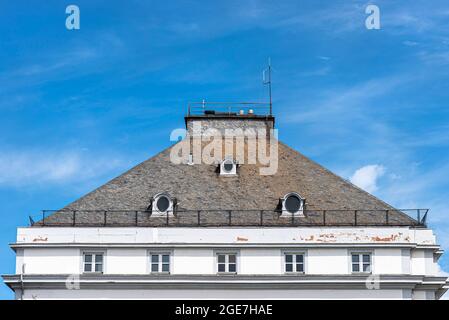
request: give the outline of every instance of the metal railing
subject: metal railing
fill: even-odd
[[[240,115],[244,116],[251,115],[258,115],[267,116],[272,114],[271,106],[269,103],[249,102],[208,102],[204,101],[202,102],[192,102],[188,104],[188,116],[201,115]]]
[[[176,210],[172,213],[161,214],[153,214],[149,211],[141,210],[43,210],[38,218],[30,216],[30,226],[85,227],[156,227],[160,226],[177,227],[226,227],[251,226],[255,227],[330,226],[416,226],[425,227],[428,209],[355,210],[320,210],[310,209],[304,210],[303,215],[286,215],[274,210]]]

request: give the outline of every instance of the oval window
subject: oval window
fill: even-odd
[[[226,172],[231,172],[233,170],[234,164],[231,160],[227,160],[223,163],[223,167]]]
[[[286,198],[285,203],[285,209],[290,213],[297,213],[301,208],[301,200],[298,196],[294,195],[290,195]]]
[[[156,204],[156,206],[159,212],[164,212],[168,209],[170,204],[170,200],[165,196],[161,196],[157,199]]]

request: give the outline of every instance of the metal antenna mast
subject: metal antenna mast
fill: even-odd
[[[269,106],[270,110],[269,111],[271,116],[272,114],[272,97],[271,78],[271,58],[268,58],[268,68],[263,71],[263,84],[268,84],[269,92]]]

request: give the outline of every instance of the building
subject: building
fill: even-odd
[[[442,253],[434,234],[425,224],[427,210],[419,209],[408,211],[396,209],[334,174],[276,139],[274,131],[275,118],[261,104],[225,105],[227,111],[217,112],[219,105],[203,104],[199,106],[193,105],[185,118],[187,131],[186,138],[56,212],[44,212],[41,219],[31,222],[31,226],[18,228],[17,241],[10,246],[16,253],[16,274],[3,276],[4,281],[15,293],[17,299],[176,299],[181,298],[238,299],[243,298],[266,299],[439,299],[448,288],[447,278],[440,274],[437,262]],[[208,142],[227,129],[234,129],[235,141],[240,141],[248,157],[253,151],[251,141],[263,142],[263,133],[252,140],[246,133],[265,132],[266,146],[274,163],[263,162],[259,157],[255,163],[242,161],[237,155],[238,142],[226,151],[226,141],[215,144],[222,152],[206,164],[195,153],[211,149]],[[173,159],[185,146],[189,153]],[[261,172],[273,164],[271,172]],[[195,150],[195,137],[200,138]]]

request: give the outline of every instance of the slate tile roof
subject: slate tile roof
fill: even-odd
[[[267,210],[263,215],[264,225],[288,225],[292,220],[279,217],[278,207],[279,199],[289,192],[296,192],[306,199],[306,218],[296,218],[296,225],[319,223],[325,218],[327,225],[352,224],[354,219],[354,210],[358,210],[358,223],[383,224],[388,209],[389,223],[393,225],[416,225],[416,221],[382,201],[329,171],[320,165],[279,141],[278,149],[279,159],[277,174],[264,176],[259,175],[258,165],[242,164],[238,169],[238,175],[234,177],[224,177],[217,175],[217,165],[197,164],[193,165],[181,164],[173,164],[169,159],[171,147],[152,157],[46,218],[45,225],[73,222],[73,210],[77,210],[76,222],[80,224],[85,223],[100,224],[104,221],[103,211],[109,211],[107,218],[109,223],[131,224],[137,219],[141,225],[153,226],[164,225],[168,222],[165,218],[153,217],[146,211],[153,196],[164,191],[177,199],[177,210],[174,217],[169,218],[171,224],[188,224],[195,225],[197,221],[197,210],[202,210],[201,217],[203,223],[208,222],[212,225],[225,225],[229,222],[227,210],[233,210],[233,224],[256,225],[260,222],[260,210]],[[322,210],[327,210],[326,218]]]

